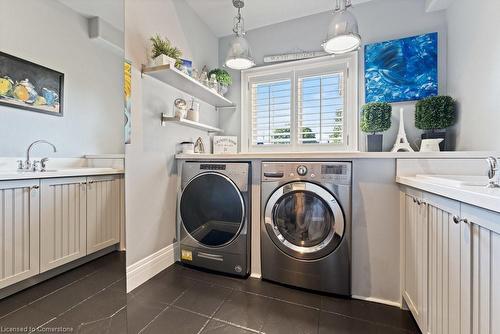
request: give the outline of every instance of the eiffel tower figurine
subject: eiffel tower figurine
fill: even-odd
[[[400,124],[397,138],[395,143],[391,152],[414,152],[414,151],[410,145],[407,138],[404,126],[404,108],[400,108]]]

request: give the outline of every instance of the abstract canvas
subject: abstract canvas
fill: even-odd
[[[0,52],[0,104],[16,108],[40,112],[58,116],[63,116],[63,102],[64,74],[37,64],[27,61],[5,53]]]
[[[414,101],[438,94],[438,33],[429,33],[422,35],[365,45],[365,97],[366,103],[373,102],[393,102]]]

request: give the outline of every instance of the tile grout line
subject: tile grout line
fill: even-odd
[[[82,277],[55,290],[50,292],[45,295],[34,300],[0,317],[0,320],[18,311],[35,303],[36,302],[41,300],[63,289],[81,281],[84,279],[89,277],[93,275],[99,271],[95,271],[93,272],[88,274]],[[48,281],[51,279],[47,280]],[[35,287],[37,286],[32,286]],[[21,292],[23,291],[18,291]],[[16,294],[12,295],[13,296]]]
[[[320,309],[320,312],[324,312],[326,313],[335,315],[354,320],[362,321],[367,323],[376,325],[397,330],[409,332],[411,330],[404,328],[390,325],[369,320],[340,313],[326,310]]]
[[[99,294],[118,282],[124,279],[125,278],[120,278],[120,279],[113,282],[97,292],[86,298],[74,305],[67,309],[63,312],[59,314],[44,325],[45,325],[51,322],[65,314],[83,303],[88,300]]]
[[[137,333],[139,334],[141,333],[149,326],[162,314],[172,306],[173,306],[173,302],[174,303],[178,300],[185,294],[188,289],[185,289],[185,290],[181,292],[181,294],[177,297],[160,312],[149,322]]]

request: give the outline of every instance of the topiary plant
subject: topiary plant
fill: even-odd
[[[445,129],[455,124],[456,118],[455,102],[451,96],[435,96],[433,97],[429,97],[419,101],[416,103],[415,118],[415,125],[418,129],[427,130]]]
[[[151,56],[153,59],[161,55],[165,55],[172,58],[176,60],[176,67],[183,63],[180,58],[182,55],[182,51],[172,45],[168,38],[162,39],[158,34],[153,37],[149,38],[152,44]]]
[[[360,124],[361,126],[361,130],[366,133],[372,133],[383,132],[389,129],[391,126],[392,106],[389,103],[383,102],[374,102],[365,104],[362,108],[362,112]]]
[[[209,78],[213,75],[211,74],[215,74],[217,79],[217,82],[226,87],[227,87],[231,86],[232,82],[232,78],[228,72],[226,70],[222,69],[215,69],[211,71],[210,71],[208,76]]]

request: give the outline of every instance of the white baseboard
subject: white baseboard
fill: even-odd
[[[396,307],[401,308],[401,303],[393,301],[377,298],[371,297],[367,297],[355,295],[352,295],[352,298],[366,301],[378,303]]]
[[[165,269],[175,263],[175,254],[178,253],[178,244],[172,244],[154,253],[143,259],[142,259],[127,267],[126,271],[127,283],[127,293],[133,290]]]

